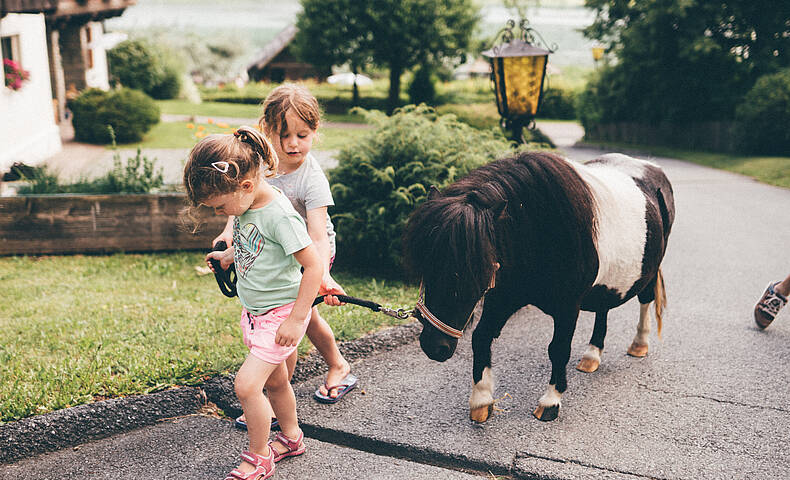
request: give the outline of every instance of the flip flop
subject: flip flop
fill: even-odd
[[[246,421],[242,419],[243,414],[235,419],[235,427],[243,430],[247,430],[247,426]],[[272,418],[271,426],[271,430],[279,430],[279,425],[278,421],[276,418]]]
[[[324,385],[328,393],[335,388],[337,389],[337,397],[333,398],[327,395],[323,395],[319,388],[315,391],[314,396],[317,401],[321,403],[332,404],[336,403],[342,399],[344,395],[352,390],[356,387],[358,380],[356,376],[350,373],[338,384],[333,386],[330,386],[325,383]]]

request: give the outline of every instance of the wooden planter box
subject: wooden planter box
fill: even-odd
[[[182,212],[187,205],[186,196],[182,193],[162,194],[76,195],[39,195],[8,197],[0,197],[0,255],[131,252],[169,251],[176,250],[208,250],[212,239],[220,233],[226,224],[227,217],[217,216],[209,209],[202,209],[204,222],[197,234],[192,234],[192,224],[182,220]]]

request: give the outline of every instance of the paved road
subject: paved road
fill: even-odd
[[[761,479],[790,478],[789,403],[790,314],[784,312],[766,332],[755,328],[751,308],[767,282],[788,274],[786,246],[790,244],[789,190],[762,185],[748,178],[664,158],[652,158],[664,167],[675,188],[677,216],[664,266],[669,302],[662,341],[652,334],[650,356],[640,360],[624,355],[635,330],[639,310],[634,300],[612,312],[602,366],[598,372],[586,375],[571,368],[582,354],[592,330],[592,314],[582,315],[573,344],[568,390],[559,419],[545,424],[530,415],[549,378],[549,364],[546,351],[551,335],[551,319],[530,306],[516,313],[494,345],[495,397],[501,397],[494,417],[481,427],[468,421],[467,403],[471,385],[471,347],[466,337],[453,358],[441,364],[428,360],[415,343],[353,363],[362,386],[336,406],[319,405],[310,398],[318,378],[295,385],[301,422],[310,439],[308,455],[283,463],[276,478],[363,475],[368,478],[491,478],[491,474],[520,478],[583,479]],[[245,438],[228,420],[205,416],[190,416],[0,467],[0,478],[29,479],[58,475],[62,478],[161,478],[168,472],[196,479],[218,478],[232,466]],[[601,151],[560,145],[571,158],[587,160]]]

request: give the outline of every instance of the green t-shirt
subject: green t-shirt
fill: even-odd
[[[274,200],[261,208],[248,210],[234,220],[233,236],[235,269],[238,277],[237,286],[238,295],[243,306],[251,313],[257,315],[262,314],[269,310],[295,301],[301,281],[300,265],[292,254],[312,244],[303,220],[293,207],[285,195],[275,189],[277,193]]]

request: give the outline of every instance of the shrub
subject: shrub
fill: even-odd
[[[114,83],[133,89],[140,90],[157,99],[171,99],[177,97],[180,89],[180,72],[175,63],[167,54],[158,48],[142,40],[126,40],[107,52],[110,75]]]
[[[337,227],[339,250],[338,261],[340,265],[392,276],[402,273],[401,256],[401,238],[408,216],[417,205],[425,199],[428,188],[432,185],[443,188],[475,168],[511,152],[511,146],[497,130],[479,131],[459,121],[452,115],[439,116],[432,108],[424,106],[405,106],[389,118],[380,112],[362,112],[377,128],[356,143],[341,150],[338,156],[339,166],[329,172],[332,191],[336,204],[331,215]]]
[[[56,175],[41,167],[34,167],[26,171],[22,178],[30,181],[30,185],[21,187],[17,193],[22,194],[57,194],[61,193],[82,194],[146,193],[150,193],[159,189],[163,184],[163,177],[162,168],[155,169],[155,160],[141,155],[139,147],[135,156],[127,159],[125,163],[120,159],[120,153],[116,151],[113,156],[113,168],[103,176],[92,180],[82,180],[69,184],[62,184]],[[112,136],[112,130],[108,133]]]
[[[414,74],[414,76],[408,88],[408,93],[411,103],[416,104],[427,103],[425,104],[434,105],[436,100],[436,92],[435,81],[430,67],[422,66]]]
[[[740,123],[742,137],[740,141],[744,148],[755,153],[786,155],[790,148],[790,98],[790,68],[759,78],[753,87],[746,95],[736,110],[736,120]]]
[[[87,90],[69,103],[74,117],[72,122],[75,132],[75,140],[100,144],[108,144],[113,140],[106,126],[111,126],[115,133],[119,143],[127,143],[141,140],[144,134],[149,131],[152,126],[159,122],[160,110],[152,99],[140,91],[124,88],[114,91],[106,92],[96,89]]]
[[[576,94],[571,91],[554,88],[549,88],[544,91],[540,106],[539,115],[540,118],[556,119],[562,119],[567,120],[576,118],[576,110],[575,108]]]

